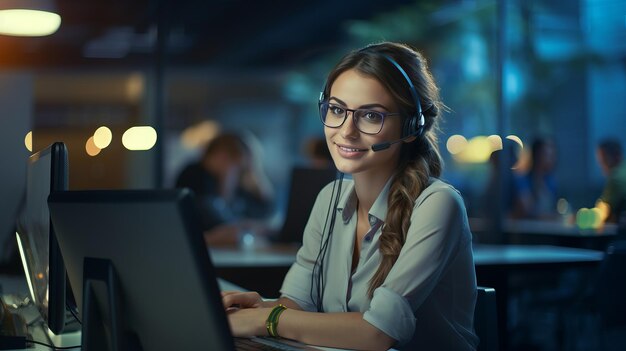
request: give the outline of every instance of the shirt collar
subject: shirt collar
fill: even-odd
[[[354,181],[350,180],[345,182],[342,186],[346,186],[346,190],[341,193],[337,209],[341,212],[344,223],[347,223],[355,212],[357,205],[357,199],[354,185]],[[388,206],[388,196],[390,188],[394,178],[393,174],[387,181],[371,208],[368,215],[376,217],[379,221],[383,221],[386,217]]]

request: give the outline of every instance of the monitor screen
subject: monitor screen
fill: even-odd
[[[48,201],[52,220],[65,261],[68,275],[80,309],[80,317],[83,323],[83,348],[89,348],[95,340],[102,345],[102,340],[108,340],[109,347],[103,349],[114,349],[113,340],[145,350],[185,350],[204,349],[233,350],[233,343],[213,268],[203,237],[200,222],[190,190],[185,189],[171,190],[106,190],[57,192],[51,195]],[[115,339],[106,335],[119,335]]]
[[[33,300],[51,331],[56,334],[71,330],[76,330],[78,326],[73,319],[66,316],[66,306],[76,307],[70,290],[66,288],[66,274],[63,262],[50,220],[47,199],[50,193],[67,190],[68,186],[68,162],[67,149],[63,143],[57,142],[29,157],[27,167],[26,195],[23,208],[17,219],[17,239],[27,280]]]

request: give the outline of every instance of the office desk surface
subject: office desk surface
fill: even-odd
[[[251,250],[229,249],[210,249],[210,255],[213,263],[217,268],[230,267],[239,267],[243,268],[248,267],[276,267],[290,266],[295,260],[297,249],[294,249],[289,252],[268,250]]]
[[[618,227],[614,224],[605,224],[603,227],[595,229],[580,229],[576,225],[559,221],[521,220],[506,220],[503,224],[503,238],[506,243],[513,244],[551,245],[590,249],[604,251],[612,241],[617,239]]]
[[[473,249],[475,266],[498,265],[521,265],[577,263],[598,262],[602,260],[604,253],[600,251],[585,249],[543,245],[497,245],[475,244]],[[295,261],[297,248],[287,251],[283,248],[274,252],[271,248],[265,248],[261,250],[219,249],[211,249],[210,253],[214,264],[217,268],[245,268],[278,267],[288,267]]]
[[[506,336],[509,330],[508,319],[508,304],[510,292],[510,283],[509,278],[513,276],[525,276],[529,274],[539,274],[555,278],[562,270],[576,267],[580,268],[591,269],[600,263],[604,255],[603,251],[576,248],[544,245],[496,245],[474,244],[473,248],[477,279],[479,285],[495,288],[498,307],[498,321],[500,337],[500,345],[503,349],[507,349],[508,341]],[[247,251],[235,249],[211,249],[213,262],[221,276],[250,290],[259,291],[263,296],[274,297],[279,295],[279,288],[286,273],[296,257],[296,248],[289,251],[282,249],[275,252],[266,247],[258,251],[252,250]]]
[[[497,245],[475,244],[473,249],[474,253],[475,266],[500,265],[531,265],[540,264],[544,265],[557,264],[596,262],[600,262],[605,254],[601,251],[566,247],[543,245]]]
[[[581,229],[574,224],[566,224],[560,221],[523,220],[505,220],[503,229],[505,233],[514,234],[531,234],[563,236],[589,236],[593,237],[604,236],[615,236],[617,233],[617,226],[614,224],[608,223],[597,229]]]

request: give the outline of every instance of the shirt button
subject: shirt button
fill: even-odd
[[[377,218],[371,215],[369,217],[369,223],[372,227],[377,221]]]
[[[369,242],[368,243],[372,240],[371,236],[365,236],[364,238],[365,242]]]

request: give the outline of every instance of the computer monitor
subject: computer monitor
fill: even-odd
[[[291,176],[285,220],[278,234],[273,240],[283,243],[297,243],[301,244],[305,227],[318,194],[322,189],[325,186],[336,178],[337,171],[333,168],[324,168],[294,167],[291,172]]]
[[[200,221],[190,190],[185,189],[170,190],[113,190],[60,192],[51,194],[48,201],[52,220],[65,261],[70,282],[81,310],[80,315],[83,324],[82,343],[83,349],[92,350],[140,349],[147,350],[198,350],[202,349],[233,350],[233,343],[213,268],[203,237]],[[108,347],[101,340],[108,340]]]
[[[33,300],[50,330],[55,334],[79,329],[79,325],[71,315],[67,313],[67,308],[75,308],[75,303],[71,291],[66,284],[66,272],[53,227],[51,225],[47,201],[49,194],[59,191],[68,190],[68,155],[66,146],[62,142],[57,142],[30,156],[27,163],[27,174],[25,202],[17,220],[17,240],[27,281]]]

